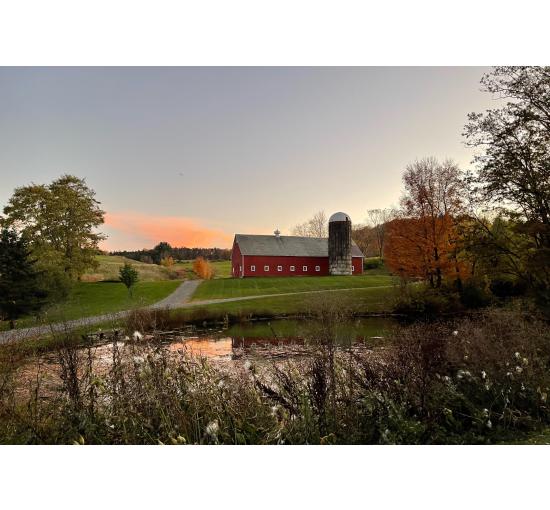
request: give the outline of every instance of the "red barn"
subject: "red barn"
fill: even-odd
[[[298,276],[329,276],[329,239],[292,236],[281,236],[276,233],[273,235],[258,235],[236,234],[234,240],[232,251],[232,277]],[[357,275],[363,273],[363,260],[364,256],[356,244],[351,240],[351,274]]]

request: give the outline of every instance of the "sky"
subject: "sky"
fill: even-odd
[[[230,247],[235,233],[272,233],[276,228],[289,235],[294,225],[308,219],[318,210],[347,212],[355,223],[364,223],[368,209],[397,206],[401,192],[401,176],[407,164],[425,156],[454,159],[464,170],[471,167],[472,153],[461,136],[468,112],[480,112],[491,106],[492,96],[480,90],[479,81],[487,67],[402,67],[311,68],[303,67],[158,68],[6,68],[0,68],[0,209],[5,206],[16,186],[50,182],[66,172],[86,179],[107,215],[101,230],[109,236],[102,246],[106,250],[139,249],[166,241],[175,246]]]

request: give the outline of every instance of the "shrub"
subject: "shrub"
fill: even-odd
[[[164,256],[160,261],[160,265],[164,267],[168,267],[168,268],[173,266],[175,262],[173,257],[171,256]]]
[[[484,307],[489,305],[491,301],[491,295],[485,290],[481,284],[473,281],[469,281],[464,283],[460,291],[460,301],[465,308],[470,309],[475,309]]]
[[[378,257],[375,257],[371,258],[365,258],[364,261],[363,266],[364,270],[370,270],[382,268],[384,264],[382,259]]]
[[[129,295],[132,296],[132,290],[135,285],[139,279],[139,274],[137,270],[129,263],[126,261],[119,271],[119,280],[127,287]]]
[[[191,356],[182,348],[176,351],[163,345],[161,332],[134,335],[124,341],[117,335],[96,354],[94,346],[78,347],[68,340],[53,354],[57,361],[56,373],[39,363],[26,362],[23,373],[28,377],[20,381],[16,373],[23,360],[8,356],[9,351],[0,350],[0,443],[184,444],[188,443],[277,444],[389,443],[410,444],[447,443],[494,443],[513,440],[550,425],[550,415],[547,400],[550,389],[550,331],[545,323],[507,310],[491,310],[476,318],[398,327],[389,334],[387,346],[373,349],[350,345],[346,348],[337,348],[338,324],[346,318],[336,308],[321,307],[317,311],[318,330],[305,340],[296,357],[257,359],[252,351],[226,365]],[[150,323],[151,317],[141,318],[132,327]],[[155,327],[166,327],[156,318]]]
[[[193,264],[193,270],[200,278],[205,279],[210,279],[213,277],[214,273],[212,266],[207,260],[202,257],[198,257]]]
[[[515,297],[524,295],[526,293],[527,289],[526,283],[522,281],[502,278],[494,279],[490,282],[490,289],[492,293],[496,296],[500,298]]]
[[[438,289],[432,289],[424,286],[414,287],[406,286],[401,288],[392,306],[393,313],[405,315],[412,317],[436,317],[442,314],[452,313],[463,310],[458,293],[446,288]]]

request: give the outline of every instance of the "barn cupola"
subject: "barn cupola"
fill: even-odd
[[[332,275],[352,275],[352,241],[351,236],[352,224],[349,215],[342,212],[337,212],[332,215],[329,220],[329,235],[328,244],[329,266],[329,273]]]

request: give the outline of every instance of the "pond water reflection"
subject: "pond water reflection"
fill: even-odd
[[[313,343],[320,335],[320,324],[315,321],[283,320],[258,321],[235,325],[225,329],[213,329],[209,330],[192,328],[170,331],[160,331],[152,335],[144,335],[143,339],[135,342],[120,338],[93,344],[89,352],[87,347],[78,348],[80,356],[84,358],[91,356],[93,366],[100,374],[108,371],[112,365],[114,351],[139,350],[143,347],[154,349],[161,346],[176,354],[181,353],[208,358],[221,363],[236,361],[249,357],[259,360],[282,359],[309,354],[306,344]],[[386,344],[385,336],[395,323],[392,319],[386,318],[371,317],[340,323],[335,329],[335,343],[343,347],[358,346],[373,348]],[[50,352],[38,357],[31,357],[19,367],[20,382],[28,385],[37,379],[38,375],[55,385],[59,383],[60,367],[58,354]]]
[[[261,321],[235,325],[220,331],[204,331],[194,332],[192,336],[180,336],[176,339],[165,338],[171,350],[177,350],[184,349],[191,354],[217,358],[225,357],[229,358],[240,357],[243,351],[252,350],[260,351],[275,347],[279,351],[284,351],[286,346],[292,352],[292,346],[302,345],[309,340],[314,339],[319,331],[319,324],[312,321],[283,320]],[[391,319],[374,317],[360,319],[339,324],[336,330],[336,342],[340,345],[360,344],[379,345],[384,342],[384,336],[394,323]]]

